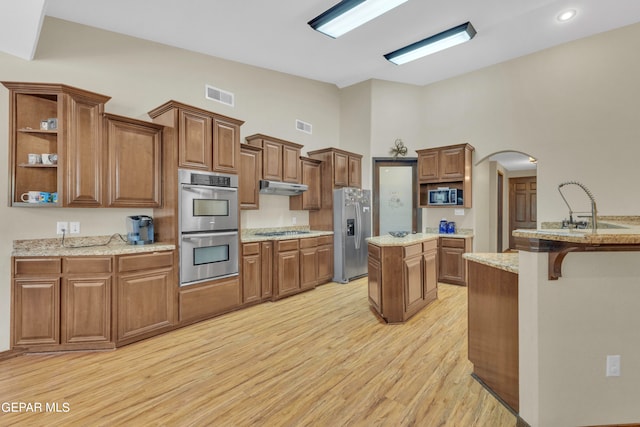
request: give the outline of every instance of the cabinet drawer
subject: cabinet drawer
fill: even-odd
[[[329,235],[325,236],[321,236],[317,237],[318,243],[319,246],[324,245],[328,245],[333,243],[333,236]]]
[[[61,258],[15,258],[14,265],[14,276],[23,275],[42,275],[61,274]]]
[[[254,243],[244,243],[242,246],[243,255],[256,255],[260,253],[260,242],[256,242]]]
[[[422,245],[423,252],[428,252],[426,251],[437,249],[438,245],[438,240],[436,239],[433,240],[425,242],[423,242]]]
[[[160,252],[156,253],[133,255],[120,256],[118,262],[118,272],[123,272],[139,270],[144,270],[165,267],[169,267],[173,265],[173,252]]]
[[[369,244],[368,247],[368,255],[373,258],[377,260],[381,260],[381,248],[375,245]]]
[[[276,251],[279,252],[298,250],[299,246],[298,240],[297,239],[295,240],[276,241]]]
[[[403,253],[405,258],[420,255],[422,252],[422,244],[416,244],[412,245],[403,247]]]
[[[461,238],[440,238],[440,245],[443,247],[465,248],[465,239]]]
[[[318,239],[314,237],[315,238],[306,238],[300,239],[299,246],[302,250],[302,248],[307,248],[316,247],[318,244]]]
[[[68,274],[87,273],[112,273],[112,257],[65,257],[63,260],[63,271]]]

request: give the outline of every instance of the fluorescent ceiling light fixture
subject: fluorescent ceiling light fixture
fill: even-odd
[[[576,10],[571,9],[566,11],[565,11],[558,15],[557,17],[558,21],[563,22],[565,22],[571,20],[576,14]]]
[[[384,55],[386,59],[395,64],[400,65],[460,44],[470,40],[476,35],[476,31],[470,22],[463,24],[409,45],[392,52]]]
[[[312,28],[333,38],[336,38],[373,19],[404,3],[409,0],[342,0],[342,1],[307,23],[312,27]]]

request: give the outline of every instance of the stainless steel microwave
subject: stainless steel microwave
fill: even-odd
[[[460,189],[443,188],[439,188],[434,190],[429,190],[428,195],[429,195],[428,204],[436,206],[453,205],[463,205],[463,191]]]

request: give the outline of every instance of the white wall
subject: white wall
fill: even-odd
[[[475,159],[482,159],[495,152],[514,150],[528,153],[538,159],[538,221],[557,221],[566,215],[566,207],[557,192],[557,184],[567,180],[579,180],[594,192],[601,215],[636,215],[640,209],[640,198],[619,196],[638,193],[634,188],[638,178],[637,160],[640,156],[640,121],[638,115],[640,60],[640,24],[628,27],[573,42],[424,87],[425,100],[422,113],[425,147],[468,142],[476,148]]]
[[[332,85],[202,55],[51,18],[45,18],[35,61],[25,61],[0,52],[0,81],[49,82],[63,83],[111,96],[105,108],[107,112],[148,120],[147,112],[171,99],[243,120],[241,138],[258,132],[303,144],[303,152],[338,145],[339,133],[340,91]],[[0,173],[0,218],[0,236],[0,321],[0,352],[10,347],[10,259],[13,240],[55,237],[55,223],[60,220],[81,222],[81,235],[107,235],[125,232],[125,217],[134,214],[151,214],[152,210],[136,209],[63,209],[11,208],[7,207],[8,175]],[[288,225],[296,214],[298,224],[308,224],[308,215],[304,212],[291,213],[278,195],[270,199],[260,198],[266,211],[278,224]],[[8,165],[8,90],[0,85],[0,145],[6,148],[0,150],[0,165]],[[203,99],[205,83],[235,93],[236,108]],[[244,227],[265,227],[264,216],[247,214],[242,216]],[[313,135],[308,135],[294,129],[296,118],[313,124]]]
[[[372,111],[371,113],[372,99],[371,91],[372,81],[367,81],[345,88],[340,91],[340,141],[335,146],[345,150],[363,155],[362,164],[362,188],[368,189],[372,189],[372,176],[370,156],[372,127]]]

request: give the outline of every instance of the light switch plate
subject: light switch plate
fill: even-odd
[[[80,232],[80,222],[70,222],[69,225],[69,230],[70,234],[79,234]]]
[[[621,355],[607,355],[606,362],[606,376],[609,377],[620,376],[621,364]]]
[[[455,209],[454,211],[454,215],[459,216],[464,216],[465,214],[465,213],[464,209]]]

